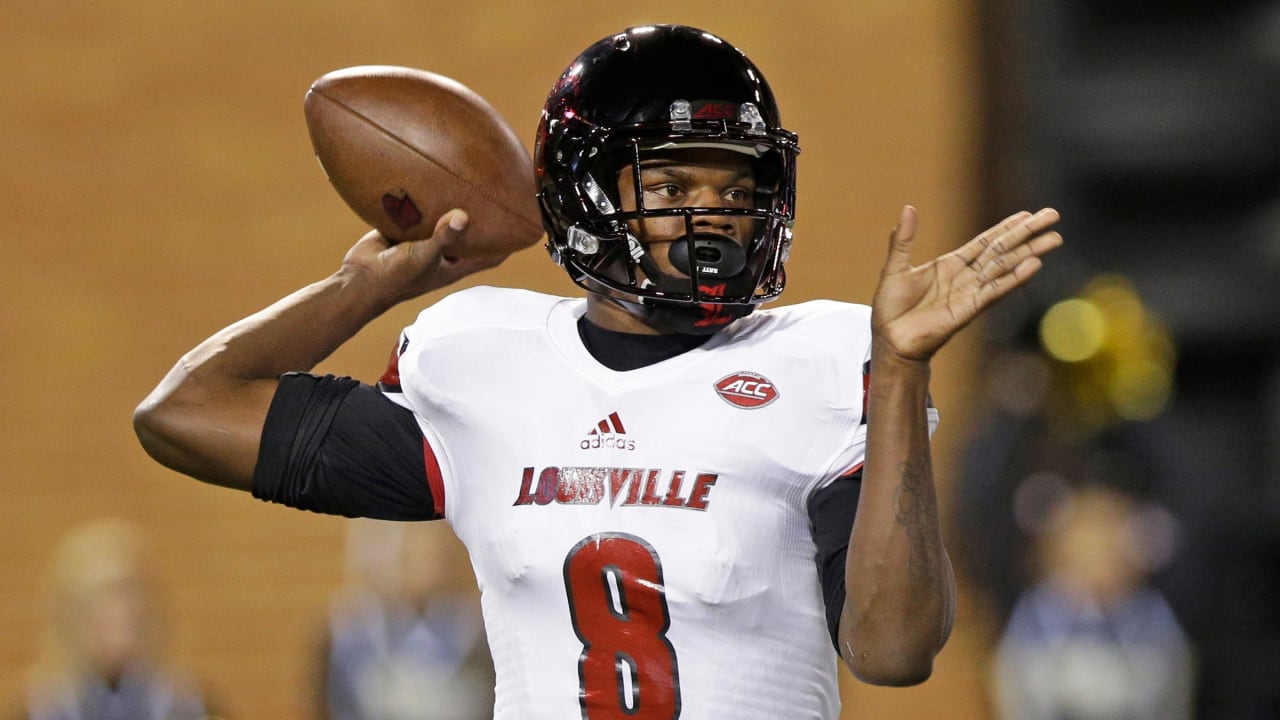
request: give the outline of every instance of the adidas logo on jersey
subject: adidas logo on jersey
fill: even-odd
[[[596,426],[589,431],[586,436],[580,443],[580,448],[584,450],[599,449],[615,449],[633,451],[636,447],[635,441],[626,437],[626,431],[617,413],[613,412],[598,422]]]

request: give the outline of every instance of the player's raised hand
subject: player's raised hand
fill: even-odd
[[[1035,213],[1018,212],[985,231],[959,248],[919,266],[910,265],[910,255],[917,228],[917,213],[914,207],[905,206],[890,237],[890,246],[873,301],[872,328],[877,341],[902,359],[918,361],[928,360],[956,333],[997,300],[1024,283],[1042,267],[1041,257],[1062,244],[1061,234],[1050,230],[1060,219],[1057,211],[1048,207]]]
[[[453,208],[437,221],[431,238],[393,243],[376,230],[370,231],[349,250],[343,261],[343,268],[363,273],[374,283],[377,291],[387,307],[449,285],[467,275],[498,265],[507,255],[493,255],[458,258],[452,256],[448,250],[462,240],[470,220],[465,211]]]

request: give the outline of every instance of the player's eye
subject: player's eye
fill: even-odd
[[[663,183],[645,186],[645,194],[664,199],[672,199],[680,197],[682,193],[681,187],[673,183]]]

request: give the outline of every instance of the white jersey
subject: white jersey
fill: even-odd
[[[406,331],[399,363],[402,403],[414,411],[437,464],[431,473],[447,519],[467,548],[477,577],[496,674],[496,718],[683,719],[835,719],[839,712],[836,657],[828,634],[806,504],[812,492],[861,464],[865,445],[863,365],[870,351],[869,307],[825,300],[755,312],[693,350],[647,367],[618,373],[599,364],[584,347],[576,327],[587,301],[484,286],[455,293],[428,309]]]

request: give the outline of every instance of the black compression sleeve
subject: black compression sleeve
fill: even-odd
[[[253,497],[319,513],[393,520],[423,520],[437,518],[427,476],[423,436],[412,413],[387,399],[375,388],[344,377],[290,373],[281,377],[265,423],[253,481]]]
[[[845,564],[850,536],[859,498],[862,473],[860,469],[838,479],[813,494],[808,503],[808,509],[814,540],[817,547],[816,562],[825,602],[827,623],[833,642],[839,654],[838,630],[840,617],[846,597],[845,580]]]

